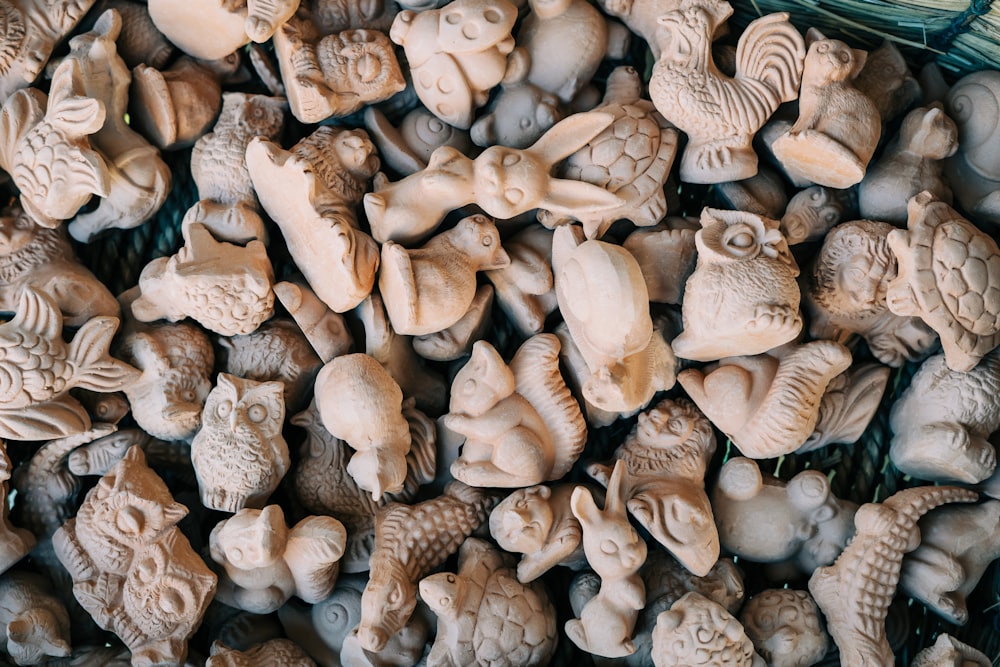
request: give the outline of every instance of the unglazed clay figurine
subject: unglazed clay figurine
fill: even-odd
[[[995,399],[1000,389],[1000,351],[994,351],[985,356],[977,366],[967,373],[951,370],[946,364],[946,355],[936,355],[923,363],[908,387],[893,405],[889,421],[893,436],[889,453],[894,465],[904,473],[922,479],[945,482],[979,483],[990,477],[996,466],[996,451],[987,438],[1000,427],[1000,407]]]
[[[293,259],[318,297],[335,312],[340,313],[355,307],[369,294],[374,286],[379,259],[378,247],[370,236],[359,229],[355,209],[370,179],[380,164],[373,145],[364,131],[322,127],[287,151],[276,144],[261,138],[251,141],[246,151],[248,168],[262,205],[281,230]]]
[[[521,487],[561,478],[567,473],[582,451],[586,441],[586,423],[559,370],[559,341],[553,334],[538,334],[522,344],[508,367],[495,349],[486,340],[475,343],[471,359],[456,375],[452,385],[449,413],[445,419],[446,427],[466,437],[461,455],[451,466],[451,473],[456,479],[473,486],[496,487]]]
[[[858,220],[837,225],[829,232],[807,275],[802,291],[806,310],[810,316],[810,334],[814,337],[846,342],[852,333],[862,335],[878,360],[892,367],[902,366],[905,362],[922,359],[937,347],[937,335],[919,317],[894,314],[888,307],[886,297],[890,282],[897,277],[898,263],[886,240],[893,227],[887,223],[868,220]]]
[[[0,443],[0,496],[4,502],[0,510],[0,536],[2,540],[0,550],[0,573],[4,572],[29,553],[36,544],[36,538],[31,531],[13,526],[9,518],[9,482],[12,471],[12,465],[4,445]]]
[[[695,592],[691,591],[658,616],[656,626],[652,633],[653,643],[652,656],[655,667],[694,667],[724,665],[735,667],[766,667],[766,662],[755,652],[754,645],[736,618],[720,605]]]
[[[697,254],[695,236],[699,225],[682,218],[668,218],[651,227],[637,229],[626,238],[622,245],[637,261],[645,281],[650,302],[680,304],[685,284],[696,266]]]
[[[343,554],[347,535],[343,525],[335,518],[327,516],[308,516],[291,527],[287,525],[280,505],[268,505],[261,510],[243,509],[214,527],[209,539],[211,558],[221,569],[216,599],[225,604],[258,614],[267,614],[275,611],[294,595],[308,603],[314,604],[326,598],[333,589],[339,570],[339,560]]]
[[[487,271],[486,276],[494,286],[496,302],[521,336],[527,338],[543,331],[546,317],[558,308],[551,263],[552,233],[539,225],[530,225],[505,241],[504,248],[510,260],[510,264],[502,269]]]
[[[496,506],[490,516],[489,525],[492,536],[504,551],[523,554],[516,570],[518,580],[524,583],[533,581],[556,565],[564,565],[576,570],[587,566],[582,543],[582,531],[579,521],[570,510],[570,499],[574,490],[579,485],[567,483],[551,486],[540,485],[516,490]]]
[[[848,47],[844,42],[826,38],[814,27],[807,34],[809,46],[804,65],[799,103],[799,117],[789,130],[775,141],[771,148],[786,170],[817,184],[837,188],[846,188],[861,182],[881,136],[881,115],[873,102],[852,83],[865,65],[867,52]]]
[[[149,14],[158,29],[174,44],[191,56],[204,59],[215,59],[225,57],[251,41],[261,43],[271,39],[280,26],[294,14],[299,5],[299,0],[197,0],[193,2],[177,4],[171,0],[152,0],[148,5]]]
[[[825,390],[819,406],[819,412],[813,432],[796,452],[802,454],[835,443],[851,444],[859,440],[877,413],[891,374],[890,368],[876,363],[863,363],[854,365],[830,381]]]
[[[712,504],[722,546],[726,551],[753,562],[773,562],[791,561],[798,571],[807,574],[819,567],[832,564],[853,535],[852,519],[857,508],[853,503],[839,499],[832,495],[828,478],[818,471],[810,470],[799,473],[786,484],[774,477],[763,477],[755,461],[736,456],[722,466],[717,484],[712,494]]]
[[[352,338],[342,315],[334,312],[306,285],[294,282],[277,282],[273,288],[276,298],[294,319],[299,329],[303,333],[318,356],[324,363],[335,357],[349,352],[353,343]]]
[[[90,31],[72,38],[70,42],[71,51],[65,60],[74,63],[83,86],[78,91],[87,98],[100,101],[106,110],[102,126],[90,136],[90,143],[105,159],[109,176],[109,191],[95,209],[78,214],[68,226],[69,234],[78,241],[89,242],[98,234],[112,228],[131,229],[150,219],[164,203],[171,187],[171,171],[159,155],[159,151],[126,123],[130,74],[125,63],[117,53],[115,42],[122,28],[121,17],[113,8],[103,13]]]
[[[216,588],[216,579],[175,524],[187,514],[187,508],[173,500],[165,484],[146,464],[141,449],[134,447],[87,495],[76,517],[71,519],[53,536],[53,545],[60,560],[72,575],[74,596],[102,628],[115,632],[130,649],[134,667],[181,663],[187,654],[187,639],[195,632]]]
[[[948,116],[954,120],[958,128],[959,151],[945,163],[945,173],[957,199],[962,208],[977,219],[996,224],[1000,222],[1000,163],[998,159],[996,126],[1000,117],[986,110],[996,108],[1000,100],[1000,72],[991,70],[970,73],[958,81],[948,91],[945,100],[945,108]]]
[[[405,82],[390,41],[386,34],[377,30],[346,30],[331,34],[321,31],[313,22],[311,12],[301,7],[274,35],[274,47],[292,114],[302,123],[315,123],[331,117],[346,116],[369,104],[385,100],[404,89]]]
[[[617,461],[608,484],[607,499],[603,510],[598,508],[589,490],[583,487],[575,489],[571,498],[571,510],[582,526],[584,550],[589,564],[601,578],[600,590],[584,606],[578,618],[567,621],[565,628],[567,636],[580,648],[596,655],[614,658],[628,656],[636,651],[631,639],[639,611],[645,606],[645,586],[637,572],[645,560],[647,551],[645,543],[628,521],[622,485],[626,467],[624,461]]]
[[[201,427],[191,443],[191,459],[197,476],[202,504],[212,509],[234,513],[246,507],[261,508],[290,467],[288,446],[281,434],[285,411],[282,382],[255,382],[220,372],[216,385],[206,399]]]
[[[476,295],[476,271],[503,269],[511,262],[501,245],[499,233],[493,221],[482,215],[473,215],[463,219],[453,228],[436,235],[420,248],[411,250],[391,241],[382,244],[379,274],[379,290],[392,326],[397,333],[408,335],[424,335],[444,330],[455,324],[467,313]]]
[[[725,0],[682,0],[672,11],[659,15],[657,35],[661,50],[649,82],[650,96],[657,109],[665,118],[687,134],[689,142],[681,157],[680,176],[684,182],[705,183],[736,181],[753,176],[757,170],[757,157],[751,147],[752,136],[763,126],[781,103],[797,98],[805,47],[802,37],[788,21],[788,13],[769,14],[750,23],[739,39],[736,74],[733,79],[720,71],[713,59],[711,45],[716,31],[734,12]]]
[[[318,28],[325,33],[338,32],[343,30],[359,28],[388,31],[395,15],[399,10],[398,4],[393,0],[379,0],[371,3],[360,0],[303,0],[300,6],[309,9]]]
[[[257,665],[282,665],[282,667],[316,667],[316,663],[309,657],[307,653],[294,642],[288,639],[279,638],[264,642],[242,651],[225,647],[219,641],[214,642],[211,649],[212,653],[206,663],[206,667],[253,667]]]
[[[954,122],[944,112],[940,103],[912,110],[904,119],[898,135],[868,172],[858,188],[858,202],[861,215],[865,218],[903,225],[907,219],[906,203],[913,196],[926,190],[949,205],[952,200],[952,191],[943,178],[943,160],[955,154],[958,148],[958,132]]]
[[[486,337],[490,330],[492,322],[491,314],[492,310],[494,290],[491,285],[479,285],[476,289],[471,304],[466,312],[457,322],[446,329],[434,333],[416,336],[412,340],[413,349],[422,358],[434,361],[454,361],[471,353],[474,343]]]
[[[370,577],[362,596],[362,617],[356,633],[362,649],[377,652],[384,649],[390,639],[406,625],[416,606],[418,581],[428,575],[458,549],[468,536],[484,522],[496,501],[496,497],[488,492],[452,481],[441,496],[411,506],[392,503],[381,509],[376,518],[375,548],[370,559]]]
[[[789,245],[795,245],[809,241],[816,241],[822,239],[828,231],[852,213],[856,207],[856,196],[853,190],[840,190],[817,185],[813,185],[797,192],[789,201],[780,220],[780,230]]]
[[[245,247],[215,240],[208,228],[198,222],[184,229],[185,245],[170,258],[160,257],[147,264],[139,277],[140,296],[132,303],[132,314],[136,319],[146,322],[162,319],[174,322],[190,317],[209,330],[225,336],[251,333],[273,315],[274,295],[271,286],[274,280],[272,266],[262,242],[254,240]]]
[[[777,357],[767,354],[750,357],[728,357],[703,369],[688,369],[678,374],[678,382],[715,426],[728,435],[744,455],[754,458],[772,458],[793,452],[805,443],[816,427],[822,398],[829,383],[851,365],[852,356],[845,346],[832,341],[813,341],[794,346]]]
[[[137,380],[140,371],[110,356],[108,349],[119,323],[117,317],[101,316],[92,318],[82,325],[68,344],[62,340],[63,319],[56,305],[49,297],[26,286],[20,293],[14,318],[0,325],[0,347],[4,354],[0,367],[0,373],[4,378],[3,405],[0,409],[0,438],[19,440],[41,440],[80,433],[90,428],[91,420],[83,406],[67,392],[73,388],[102,392],[119,391]]]
[[[651,102],[640,97],[642,86],[638,72],[632,67],[618,67],[609,76],[603,103],[594,110],[615,116],[614,122],[585,146],[568,157],[555,172],[560,177],[594,184],[618,195],[622,202],[617,208],[569,217],[581,221],[587,238],[600,238],[617,219],[627,219],[639,227],[656,225],[668,211],[664,188],[677,148],[678,133],[656,110]],[[539,212],[539,220],[548,227],[567,222],[566,218],[544,210]],[[573,0],[569,6],[581,5],[597,12],[582,0]]]
[[[374,238],[383,243],[390,240],[406,245],[415,243],[435,229],[449,211],[474,203],[493,218],[508,219],[537,208],[544,208],[559,216],[578,217],[613,208],[621,204],[621,199],[615,194],[589,183],[549,176],[554,165],[586,144],[610,125],[615,117],[604,112],[588,112],[573,115],[556,124],[528,149],[516,149],[499,146],[490,147],[473,160],[447,145],[432,152],[427,168],[394,183],[376,183],[375,192],[364,195],[365,208]]]
[[[973,369],[982,357],[1000,344],[1000,249],[994,239],[960,216],[956,211],[926,191],[908,200],[908,231],[894,230],[888,234],[887,242],[898,263],[898,275],[889,283],[886,298],[890,310],[899,315],[918,316],[939,334],[948,367],[961,373]]]
[[[51,587],[44,577],[25,571],[10,571],[0,577],[0,627],[6,640],[3,649],[17,665],[29,665],[46,664],[48,657],[65,657],[70,655],[71,649],[69,641],[70,619],[64,606],[51,592]]]
[[[992,663],[989,657],[978,650],[942,632],[938,637],[934,645],[925,649],[916,655],[910,667],[991,667]]]
[[[743,211],[769,218],[780,218],[788,203],[785,181],[777,170],[767,165],[759,165],[756,175],[746,179],[713,184],[710,188],[708,198],[714,208]]]
[[[402,176],[407,176],[425,168],[433,151],[442,146],[450,146],[464,153],[470,153],[473,145],[469,132],[455,127],[443,121],[422,106],[418,106],[407,113],[400,122],[398,128],[392,125],[383,113],[372,105],[363,110],[365,127],[378,147],[383,162]]]
[[[320,371],[315,382],[316,402],[324,426],[332,435],[345,441],[356,452],[348,465],[347,470],[359,487],[371,493],[376,502],[386,493],[398,493],[402,488],[407,473],[406,456],[411,446],[410,432],[402,411],[403,394],[399,386],[382,366],[372,357],[366,354],[350,354],[332,359]]]
[[[411,69],[414,87],[421,101],[428,109],[442,120],[461,129],[467,129],[471,126],[475,109],[485,104],[491,89],[503,79],[507,65],[507,56],[514,49],[514,40],[511,34],[517,15],[517,8],[506,0],[486,2],[482,0],[455,0],[443,8],[416,12],[407,9],[397,14],[390,31],[392,41],[404,47],[406,57]]]
[[[971,619],[966,599],[976,587],[990,564],[1000,556],[1000,501],[990,500],[978,505],[943,507],[928,513],[919,522],[921,540],[918,548],[904,557],[899,585],[905,594],[919,601],[949,622],[964,626]]]
[[[684,330],[671,344],[678,357],[700,361],[710,361],[730,356],[760,354],[794,339],[801,332],[802,320],[799,310],[800,292],[795,279],[800,271],[779,229],[778,221],[744,212],[705,208],[701,215],[701,229],[696,233],[697,263],[695,271],[687,280],[682,308]]]
[[[790,589],[767,589],[757,594],[748,601],[738,617],[747,635],[753,643],[757,652],[767,663],[768,667],[797,667],[816,664],[827,654],[829,639],[821,624],[819,609],[807,591]]]
[[[613,461],[625,465],[622,495],[630,512],[643,527],[690,571],[698,576],[705,576],[719,558],[719,540],[708,497],[704,488],[704,476],[716,445],[711,425],[692,403],[684,399],[664,399],[653,408],[639,414],[637,423],[622,445],[615,450]],[[587,473],[604,485],[608,483],[612,463],[589,464]]]
[[[542,583],[522,583],[515,578],[510,556],[498,550],[485,540],[470,537],[466,539],[459,550],[457,573],[437,573],[423,579],[419,585],[420,597],[438,617],[437,636],[427,658],[427,666],[488,664],[498,667],[532,666],[547,665],[554,655],[557,639],[556,612]]]
[[[884,40],[881,45],[867,54],[864,67],[854,81],[855,87],[870,99],[878,110],[883,121],[883,125],[893,120],[920,100],[922,96],[921,85],[913,76],[903,56],[896,45],[892,41]]]
[[[856,535],[833,565],[818,568],[810,577],[809,590],[826,618],[828,629],[840,651],[841,662],[844,667],[863,667],[874,664],[887,665],[894,663],[893,653],[885,634],[885,619],[899,580],[900,565],[904,554],[915,549],[921,540],[916,521],[926,512],[940,505],[953,502],[974,502],[979,495],[973,491],[954,487],[933,487],[923,486],[901,490],[880,504],[869,503],[862,506],[855,516]]]

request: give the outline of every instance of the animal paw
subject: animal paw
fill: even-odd
[[[774,332],[794,330],[797,332],[801,328],[802,320],[797,310],[793,310],[785,306],[766,304],[757,307],[754,318],[747,325],[747,329],[753,332],[774,331]]]

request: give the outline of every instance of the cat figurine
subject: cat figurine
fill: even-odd
[[[48,657],[66,657],[70,655],[69,630],[70,620],[64,605],[51,592],[47,581],[41,575],[20,571],[9,571],[0,578],[0,626],[6,639],[4,649],[17,665],[31,665],[44,664]]]

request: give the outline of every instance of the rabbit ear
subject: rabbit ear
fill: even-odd
[[[573,491],[570,502],[571,511],[584,527],[593,526],[600,522],[601,518],[601,513],[596,504],[590,491],[585,487],[581,486],[577,486]]]
[[[614,116],[608,113],[598,112],[587,112],[574,114],[556,124],[550,129],[527,150],[551,166],[575,152],[584,146],[608,127],[614,120]]]
[[[624,515],[626,510],[625,499],[622,494],[623,479],[627,473],[625,462],[620,459],[616,461],[609,480],[607,488],[607,493],[605,505],[605,513],[620,514]]]
[[[595,185],[581,181],[553,178],[549,182],[549,188],[548,192],[540,204],[540,208],[547,209],[558,216],[569,217],[576,217],[581,214],[601,212],[621,205],[622,201],[617,195]]]

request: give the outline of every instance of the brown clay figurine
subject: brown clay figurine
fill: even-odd
[[[945,110],[958,126],[959,151],[945,162],[945,173],[957,199],[962,208],[977,219],[996,224],[1000,223],[1000,154],[997,149],[999,135],[996,131],[999,116],[988,110],[996,109],[1000,101],[1000,71],[986,70],[967,74],[949,89],[945,98]]]
[[[767,589],[757,594],[748,601],[738,617],[747,635],[752,641],[758,654],[766,660],[768,667],[797,667],[817,664],[827,653],[830,638],[823,629],[819,609],[807,591],[790,589]]]
[[[658,39],[661,49],[649,83],[650,96],[658,111],[668,120],[688,135],[689,142],[681,157],[680,176],[683,181],[697,183],[737,181],[753,176],[757,170],[757,157],[751,146],[752,137],[768,120],[781,103],[797,98],[805,47],[801,34],[788,22],[788,13],[769,14],[750,23],[740,37],[735,78],[723,74],[714,61],[711,48],[715,32],[734,13],[731,5],[723,0],[682,0],[674,9],[657,17]]]
[[[0,498],[4,503],[0,510],[0,545],[0,573],[5,572],[33,549],[36,543],[36,538],[32,531],[35,526],[30,526],[32,530],[27,530],[13,526],[9,518],[9,482],[12,472],[12,464],[8,456],[5,445],[0,444]],[[31,480],[39,484],[45,484],[49,481]],[[24,494],[21,501],[27,501],[29,494]],[[22,474],[22,483],[25,478]]]
[[[172,0],[152,0],[148,5],[149,14],[158,29],[174,44],[191,56],[204,59],[215,59],[225,57],[251,41],[261,43],[270,39],[281,25],[293,15],[299,5],[299,0],[193,0],[189,2],[177,3]]]
[[[378,147],[382,162],[403,177],[426,168],[431,155],[436,148],[449,145],[463,153],[470,153],[473,145],[469,132],[448,124],[423,107],[419,105],[404,116],[397,127],[392,125],[386,116],[373,105],[364,110],[364,125]],[[537,136],[527,143],[533,143]]]
[[[952,637],[945,633],[941,633],[937,638],[934,645],[927,648],[916,655],[910,667],[991,667],[993,661],[982,652]]]
[[[526,338],[543,331],[546,318],[558,308],[551,263],[552,232],[538,225],[531,225],[506,240],[503,246],[511,262],[504,268],[486,271],[486,276],[493,285],[497,303],[519,334]]]
[[[291,640],[278,638],[262,642],[242,651],[225,647],[218,641],[214,642],[211,649],[211,655],[205,663],[206,667],[253,667],[257,665],[280,665],[284,667],[316,667],[316,662],[312,660],[304,650]]]
[[[234,513],[246,507],[261,508],[291,466],[288,447],[281,433],[285,411],[282,382],[260,383],[220,373],[215,387],[207,397],[200,429],[191,444],[191,459],[197,476],[202,504],[212,509]]]
[[[645,281],[650,302],[681,305],[685,283],[695,269],[697,260],[696,235],[699,224],[686,218],[669,217],[651,227],[637,229],[626,238],[622,245],[637,261]]]
[[[475,342],[486,337],[492,324],[492,310],[494,290],[491,285],[479,285],[476,289],[468,309],[457,322],[446,329],[428,334],[416,336],[412,339],[413,350],[422,358],[433,361],[453,361],[470,354]]]
[[[47,664],[49,657],[66,657],[71,654],[70,637],[70,619],[63,603],[52,594],[49,582],[40,575],[25,571],[9,571],[0,578],[0,628],[5,638],[3,649],[17,665],[30,665]]]
[[[797,192],[789,201],[781,218],[780,230],[785,237],[789,245],[795,245],[809,241],[817,241],[823,238],[829,230],[852,214],[856,207],[856,193],[852,190],[840,190],[817,185],[813,185]]]
[[[895,44],[887,39],[867,54],[864,67],[854,81],[855,87],[870,99],[878,110],[882,119],[883,127],[920,101],[922,95],[927,102],[932,99],[923,94],[921,85],[911,73],[904,57]]]
[[[316,353],[324,363],[335,357],[349,352],[353,341],[343,316],[334,312],[306,285],[300,282],[277,282],[273,288],[276,298],[289,313]]]
[[[652,656],[655,667],[713,667],[717,665],[726,665],[730,667],[765,667],[766,663],[755,651],[754,645],[736,618],[720,605],[696,592],[690,592],[672,605],[670,609],[661,613],[652,634],[653,642]]]
[[[881,136],[881,117],[873,102],[852,84],[864,66],[868,53],[850,47],[838,40],[825,38],[817,29],[811,28],[807,34],[809,45],[802,77],[798,119],[787,132],[778,138],[772,146],[773,153],[787,170],[816,184],[837,188],[846,188],[861,182]]]

